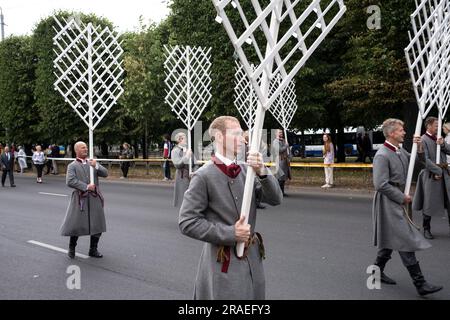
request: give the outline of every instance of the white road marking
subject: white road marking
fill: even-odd
[[[28,243],[40,246],[46,248],[63,253],[67,254],[68,252],[68,250],[57,247],[33,240],[29,240]],[[76,253],[76,256],[84,259],[88,259],[90,257],[79,253]]]
[[[62,197],[66,197],[69,195],[63,194],[49,193],[43,192],[39,192],[39,194],[45,195],[58,196]]]

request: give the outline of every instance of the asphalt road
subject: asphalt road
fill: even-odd
[[[105,255],[103,259],[81,258],[71,260],[63,253],[27,242],[31,240],[64,249],[68,247],[68,238],[60,236],[58,231],[64,216],[71,190],[66,185],[63,177],[46,177],[43,185],[36,184],[34,178],[16,175],[16,188],[0,187],[0,299],[191,299],[198,261],[203,243],[181,235],[177,225],[178,212],[172,205],[172,184],[131,183],[126,181],[104,181],[101,188],[106,201],[107,231],[100,240],[99,250]],[[396,286],[384,286],[379,290],[368,290],[366,269],[374,260],[376,248],[372,246],[371,194],[361,195],[318,189],[293,190],[279,207],[269,207],[258,212],[257,230],[263,234],[267,258],[265,262],[267,299],[297,300],[304,299],[420,299],[398,255],[394,254],[386,269],[387,274],[399,282]],[[450,299],[450,280],[448,269],[450,262],[450,238],[446,217],[432,221],[435,238],[432,248],[417,254],[426,278],[432,283],[444,285],[444,290],[426,299]],[[67,289],[66,282],[70,275],[66,271],[70,265],[79,266],[81,274],[81,289]],[[89,243],[88,237],[81,237],[76,252],[87,255]]]

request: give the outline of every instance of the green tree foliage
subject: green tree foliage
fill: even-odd
[[[11,143],[31,143],[35,138],[37,133],[36,128],[39,121],[39,116],[34,105],[33,87],[34,81],[34,56],[31,49],[31,41],[30,37],[22,36],[24,37],[9,37],[0,43],[0,140]]]
[[[120,118],[120,128],[129,130],[130,134],[147,139],[154,143],[159,143],[163,132],[173,130],[174,125],[180,126],[182,123],[177,123],[168,106],[164,102],[165,94],[164,75],[164,56],[163,45],[168,42],[169,33],[167,25],[163,22],[158,26],[152,24],[148,26],[142,25],[140,33],[125,33],[123,46],[125,51],[124,56],[124,68],[126,71],[126,76],[124,86],[125,92],[121,99],[121,102],[124,108],[124,117]]]
[[[209,0],[173,0],[170,6],[171,12],[167,22],[170,27],[170,44],[211,47],[211,63],[212,61],[211,74],[212,79],[211,88],[212,98],[201,119],[207,122],[220,115],[239,115],[233,104],[234,88],[234,61],[233,57],[234,49],[223,27],[214,21],[217,14],[211,1]]]
[[[414,1],[346,0],[347,12],[310,58],[295,78],[299,108],[290,126],[297,129],[322,128],[338,129],[339,134],[337,144],[342,146],[342,135],[344,126],[357,126],[374,127],[387,117],[399,117],[413,123],[417,111],[404,55],[404,49],[408,42],[407,32],[411,26],[409,16],[414,10]],[[143,26],[139,31],[122,35],[124,54],[123,66],[125,70],[124,87],[125,91],[117,106],[113,107],[97,130],[95,139],[97,143],[144,142],[148,139],[158,143],[162,134],[184,126],[164,102],[165,93],[164,74],[164,44],[212,47],[212,99],[200,119],[208,124],[215,117],[225,114],[239,116],[233,104],[235,63],[234,50],[224,28],[215,22],[216,12],[210,0],[171,0],[170,5],[171,13],[167,19],[158,25]],[[38,23],[31,38],[11,38],[0,44],[0,106],[2,113],[1,124],[8,127],[10,134],[24,141],[38,140],[52,142],[67,142],[87,137],[87,128],[81,120],[53,87],[55,79],[53,72],[53,41],[55,21],[49,16]],[[367,21],[371,15],[366,9],[371,5],[378,5],[381,9],[381,30],[368,30]],[[112,28],[111,22],[93,15],[80,14],[82,21]],[[273,128],[278,126],[274,119],[267,113],[265,127]],[[250,1],[241,1],[251,21]],[[232,22],[239,18],[237,10],[230,10],[229,17]],[[57,16],[67,18],[74,13],[58,12]],[[281,34],[288,26],[283,24],[280,29]],[[260,41],[263,35],[259,32],[256,36]],[[254,62],[256,57],[249,55],[249,59]]]
[[[394,0],[390,1],[348,0],[347,4],[350,9],[343,22],[347,33],[351,34],[348,44],[348,49],[342,56],[343,62],[342,77],[330,83],[326,87],[333,97],[341,106],[340,112],[344,122],[348,125],[363,125],[370,128],[380,124],[386,117],[404,117],[404,106],[414,104],[414,96],[405,58],[404,50],[409,41],[407,33],[410,28],[409,16],[414,11],[414,2]],[[369,30],[365,23],[369,15],[366,10],[369,5],[378,5],[381,10],[381,29]]]

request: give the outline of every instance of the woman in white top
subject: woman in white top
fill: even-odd
[[[18,162],[20,167],[20,173],[23,174],[24,169],[28,168],[27,167],[26,154],[23,147],[19,147],[19,150],[17,158],[18,158]]]
[[[334,162],[334,146],[332,142],[331,138],[329,134],[324,134],[323,137],[324,144],[323,151],[324,164],[326,165],[333,164]],[[325,172],[325,184],[321,187],[324,188],[328,188],[333,187],[334,182],[333,181],[333,167],[329,166],[325,166],[324,168]]]
[[[37,171],[37,183],[42,183],[42,172],[44,167],[45,161],[45,155],[43,151],[42,153],[41,146],[37,145],[39,146],[36,146],[36,150],[33,154],[32,159],[33,163],[36,167]]]

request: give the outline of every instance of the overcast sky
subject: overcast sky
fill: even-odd
[[[168,15],[169,11],[166,0],[127,0],[123,1],[115,0],[0,0],[0,8],[2,9],[5,20],[5,36],[31,34],[33,28],[41,19],[50,16],[56,10],[62,9],[73,11],[80,11],[84,13],[94,13],[99,16],[107,18],[117,27],[117,31],[122,32],[135,30],[139,25],[139,16],[143,16],[144,22],[148,23],[149,20],[158,23]]]

